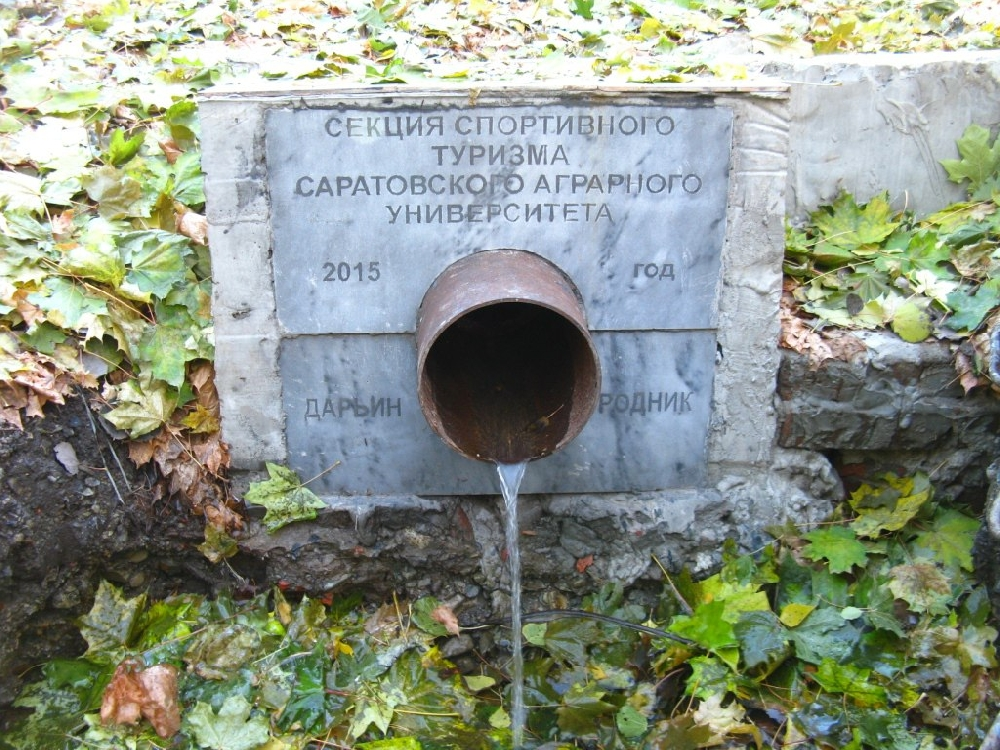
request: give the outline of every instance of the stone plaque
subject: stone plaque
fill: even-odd
[[[280,356],[290,465],[305,479],[324,474],[309,486],[322,494],[490,494],[498,492],[493,466],[463,457],[448,448],[429,428],[417,403],[413,336],[396,334],[299,336],[284,340]],[[524,492],[628,491],[700,486],[704,482],[707,425],[710,416],[715,348],[714,332],[606,332],[593,335],[605,376],[598,408],[577,439],[560,452],[532,464],[521,487]],[[322,473],[339,460],[336,469]]]
[[[557,98],[505,102],[497,97],[437,100],[408,95],[268,104],[260,109],[282,412],[288,463],[322,495],[492,494],[498,491],[492,465],[453,453],[427,425],[416,398],[415,322],[423,295],[443,270],[461,257],[483,250],[509,248],[531,251],[557,264],[579,289],[602,368],[601,397],[595,414],[573,442],[553,456],[535,462],[524,480],[523,491],[553,493],[642,491],[703,486],[705,481],[716,357],[722,246],[726,240],[734,109],[682,97],[669,100]]]
[[[277,312],[283,329],[292,334],[413,332],[416,310],[425,291],[441,271],[458,258],[478,250],[504,248],[531,250],[559,265],[579,286],[592,330],[704,330],[716,327],[720,253],[724,237],[733,114],[725,107],[550,102],[542,106],[417,106],[411,102],[392,107],[274,108],[265,113],[265,124]]]

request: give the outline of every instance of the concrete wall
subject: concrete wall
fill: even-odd
[[[833,55],[787,64],[768,64],[762,71],[791,83],[788,192],[786,200],[789,216],[799,218],[834,199],[843,188],[862,200],[888,189],[896,209],[909,208],[920,216],[965,198],[965,187],[949,182],[940,160],[958,158],[955,143],[972,122],[994,130],[1000,123],[1000,53],[995,51],[912,54]]]

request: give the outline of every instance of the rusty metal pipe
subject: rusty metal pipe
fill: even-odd
[[[571,279],[556,265],[536,254],[523,250],[504,249],[481,251],[464,257],[443,271],[427,291],[418,310],[416,330],[418,397],[422,411],[432,429],[453,449],[470,458],[507,464],[542,458],[564,447],[579,434],[596,407],[600,391],[600,362],[587,328],[582,299]]]

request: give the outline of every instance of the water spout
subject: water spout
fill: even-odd
[[[520,462],[516,464],[496,464],[505,505],[507,552],[510,578],[511,620],[511,634],[512,652],[510,672],[511,686],[511,708],[510,712],[512,739],[512,747],[516,750],[522,746],[526,718],[526,708],[524,700],[524,689],[521,596],[521,569],[519,539],[518,492],[528,462]]]

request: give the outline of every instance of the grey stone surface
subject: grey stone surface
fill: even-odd
[[[320,494],[496,494],[498,486],[493,465],[470,460],[449,449],[430,429],[417,403],[414,344],[409,334],[373,336],[303,336],[284,339],[281,356],[290,465],[304,478],[316,476],[339,460],[341,464],[318,479],[311,487]],[[706,479],[706,438],[711,406],[715,340],[711,331],[593,334],[603,373],[602,391],[596,412],[576,440],[560,452],[530,465],[522,489],[533,493],[646,490],[703,486]]]
[[[687,330],[704,326],[709,336],[717,323],[720,347],[697,346],[696,373],[716,364],[715,380],[700,378],[699,399],[711,388],[711,419],[706,421],[703,400],[695,410],[703,432],[676,434],[675,425],[664,425],[657,440],[640,433],[642,451],[629,447],[628,436],[635,432],[636,394],[674,394],[654,386],[662,377],[657,363],[673,361],[667,353],[650,354],[607,370],[614,424],[585,462],[616,478],[597,485],[561,483],[562,492],[702,484],[768,461],[774,425],[771,391],[776,369],[777,297],[779,292],[787,121],[782,85],[739,84],[716,87],[653,86],[628,89],[482,88],[471,99],[468,89],[444,88],[424,92],[388,87],[348,90],[303,87],[295,91],[216,91],[202,102],[205,149],[214,152],[206,162],[206,192],[238,204],[210,212],[210,234],[217,287],[215,297],[217,363],[223,383],[223,429],[238,469],[259,469],[265,460],[287,460],[302,447],[287,444],[284,403],[302,395],[282,380],[277,353],[283,341],[293,348],[289,327],[311,328],[281,317],[282,294],[291,303],[296,285],[276,294],[271,274],[282,264],[271,256],[285,243],[285,274],[296,270],[295,226],[290,215],[272,239],[271,219],[282,211],[265,158],[269,116],[282,133],[281,112],[291,106],[322,110],[423,106],[429,111],[486,113],[495,118],[508,109],[526,117],[530,111],[671,112],[690,113],[703,139],[686,136],[687,148],[656,156],[646,142],[614,158],[584,148],[579,137],[569,140],[565,152],[581,159],[568,166],[581,170],[655,166],[682,175],[704,169],[704,195],[717,208],[667,212],[667,221],[652,218],[636,195],[637,217],[622,236],[582,234],[579,248],[529,232],[489,240],[559,247],[558,262],[576,262],[577,280],[606,324]],[[368,314],[364,294],[345,305],[343,317],[354,316],[381,332],[411,325],[398,315]],[[350,277],[359,261],[364,284],[387,269],[380,259],[336,257],[325,272]],[[280,139],[273,159],[304,169],[312,163],[292,147],[296,142],[311,147],[314,140]],[[361,223],[363,238],[356,234],[353,246],[379,247],[381,231]],[[364,376],[352,393],[379,399]],[[401,297],[420,290],[422,283],[407,283],[397,274]],[[431,474],[451,470],[434,458],[421,469]],[[321,229],[319,237],[339,239],[345,220],[334,229]],[[479,247],[487,241],[473,230],[464,247]],[[702,249],[721,238],[721,260]],[[652,365],[637,375],[625,370],[644,360]],[[273,190],[265,203],[260,202],[261,180]],[[357,173],[364,160],[355,153],[347,162]],[[427,274],[418,254],[411,275]],[[721,191],[732,143],[728,188]],[[679,468],[673,457],[678,447],[687,452]],[[676,257],[673,279],[661,270]],[[454,236],[441,235],[441,245],[457,244]],[[225,288],[230,277],[241,280],[238,289]],[[306,363],[298,381],[309,379]],[[369,486],[377,496],[388,490]],[[629,409],[617,406],[627,396]],[[312,220],[325,221],[321,211]]]
[[[949,182],[939,160],[959,158],[955,144],[969,124],[976,123],[989,128],[1000,124],[1000,53],[994,50],[911,54],[842,54],[819,57],[790,64],[770,64],[765,70],[789,81],[792,85],[788,213],[798,218],[833,200],[842,188],[864,201],[887,189],[895,206],[926,214],[965,198],[964,187]]]
[[[989,389],[979,388],[966,395],[957,378],[952,346],[945,342],[906,343],[890,333],[864,332],[855,335],[866,347],[849,361],[829,360],[813,369],[805,356],[784,350],[778,381],[779,408],[779,444],[786,447],[822,451],[836,457],[838,465],[850,473],[870,475],[883,471],[907,473],[919,470],[929,473],[941,492],[974,504],[981,504],[986,482],[984,469],[1000,452],[1000,400]]]
[[[315,104],[300,108],[294,100],[264,114],[277,310],[283,328],[291,333],[412,333],[422,296],[434,280],[453,261],[484,248],[530,249],[558,265],[577,283],[592,330],[709,329],[716,326],[716,294],[725,222],[733,111],[699,101],[690,106],[679,96],[642,105],[582,99],[524,105],[479,103],[463,106],[407,97],[389,108],[363,101],[327,108]]]

